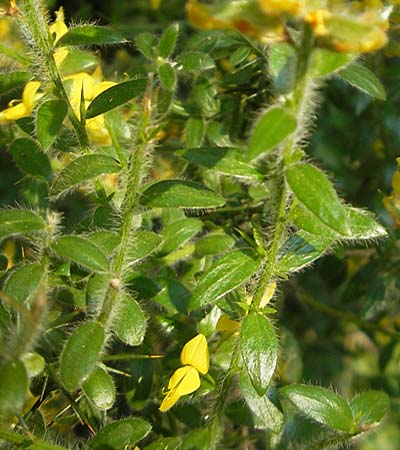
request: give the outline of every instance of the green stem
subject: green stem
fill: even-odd
[[[68,104],[68,117],[77,135],[81,148],[88,152],[89,147],[89,142],[85,127],[73,110],[61,79],[53,54],[53,45],[51,44],[43,5],[40,0],[20,0],[19,7],[22,13],[20,18],[18,19],[18,23],[29,44],[40,56],[41,60],[38,64],[43,63],[53,84],[56,96]]]
[[[122,217],[120,230],[121,242],[112,264],[112,273],[120,283],[122,276],[131,231],[136,210],[136,200],[141,180],[143,162],[145,158],[145,153],[148,146],[148,142],[147,129],[150,123],[151,114],[152,78],[149,75],[147,91],[144,100],[144,109],[139,134],[140,141],[132,154],[129,166],[126,192],[122,204]],[[120,289],[114,284],[108,288],[100,315],[99,314],[98,321],[107,327],[111,316],[115,306],[118,302],[120,295]]]
[[[276,191],[276,202],[274,210],[273,229],[271,238],[267,245],[263,271],[251,305],[251,309],[258,309],[262,300],[265,292],[274,275],[280,248],[285,234],[287,223],[287,210],[290,205],[290,199],[285,179],[285,163],[296,149],[299,142],[303,139],[309,115],[312,109],[309,102],[310,80],[308,70],[313,44],[313,32],[306,24],[303,30],[302,42],[297,49],[298,57],[298,64],[296,72],[296,86],[294,90],[291,105],[292,110],[298,119],[298,126],[292,137],[287,140],[286,144],[278,156],[278,165],[273,181]],[[211,429],[212,450],[216,449],[221,433],[223,411],[230,389],[233,377],[237,370],[239,351],[234,351],[232,357],[229,371],[224,380],[220,393],[217,398],[214,408]]]
[[[36,438],[30,438],[22,435],[16,432],[10,431],[0,426],[0,440],[3,440],[11,444],[17,445],[19,449],[20,448],[29,448],[35,450],[66,450],[66,448],[57,445],[51,444]]]

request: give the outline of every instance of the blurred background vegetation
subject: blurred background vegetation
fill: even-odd
[[[360,450],[400,450],[400,339],[395,330],[400,329],[400,272],[399,233],[383,203],[383,198],[391,193],[391,179],[397,166],[396,158],[400,153],[400,73],[399,58],[389,50],[366,57],[366,63],[382,80],[387,92],[387,101],[375,100],[338,79],[333,79],[321,87],[323,93],[314,127],[315,131],[307,152],[329,172],[347,201],[358,207],[364,207],[374,211],[389,231],[389,239],[372,246],[341,249],[317,262],[314,268],[294,277],[281,294],[278,306],[280,322],[286,327],[282,339],[283,352],[288,356],[279,376],[289,382],[303,381],[337,388],[340,393],[350,396],[366,388],[382,389],[391,396],[391,412],[378,432],[354,447]],[[64,6],[67,22],[96,21],[102,24],[110,24],[134,37],[143,30],[159,33],[172,21],[179,21],[185,30],[180,39],[190,38],[191,30],[185,22],[184,0],[120,0],[116,1],[92,0],[69,0],[65,2],[49,0],[48,7],[52,11]],[[225,125],[230,128],[232,138],[244,138],[256,112],[269,98],[268,86],[264,80],[262,62],[250,72],[238,71],[229,74],[225,69],[230,50],[220,45],[219,84],[222,94],[229,92],[232,103],[221,108]],[[24,179],[4,148],[5,136],[0,136],[0,201],[1,205],[36,204],[42,197],[40,182]],[[101,50],[104,76],[112,78],[114,72],[131,74],[147,71],[146,59],[133,47]],[[160,149],[166,152],[165,165],[153,170],[169,170],[174,158],[168,159],[168,149],[176,147],[184,125],[178,116],[176,122],[177,131],[172,129]],[[76,223],[81,219],[84,199],[77,194],[61,207],[69,221]],[[185,96],[185,86],[183,82],[177,95]],[[237,108],[243,97],[247,97],[244,107]],[[5,103],[10,99],[0,99]]]

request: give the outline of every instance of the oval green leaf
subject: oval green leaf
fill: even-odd
[[[20,412],[24,404],[28,391],[28,378],[24,364],[18,360],[12,360],[3,363],[0,367],[0,415],[6,418],[10,418],[19,412]]]
[[[202,228],[202,221],[198,219],[192,218],[187,218],[180,220],[176,221],[166,226],[162,232],[163,240],[163,245],[159,252],[162,254],[167,254],[179,248],[183,244],[200,232]]]
[[[313,235],[305,231],[301,230],[289,238],[282,247],[279,261],[276,268],[276,272],[281,275],[284,276],[302,269],[309,265],[328,251],[334,242],[331,238],[327,237]]]
[[[272,107],[265,112],[258,121],[252,134],[249,141],[248,159],[252,160],[267,152],[271,151],[285,140],[288,136],[294,132],[297,126],[297,122],[295,117],[291,113],[280,107]]]
[[[3,94],[25,84],[30,80],[32,76],[29,72],[19,71],[13,72],[0,73],[0,94]]]
[[[76,263],[81,265],[87,269],[99,272],[105,272],[109,271],[109,263],[107,258],[100,248],[87,239],[79,236],[63,236],[58,238],[52,243],[52,247],[61,257],[70,259]]]
[[[357,63],[355,63],[339,71],[338,74],[341,78],[345,80],[353,86],[365,93],[380,100],[386,100],[386,93],[384,87],[380,81],[372,71],[366,67]]]
[[[82,384],[82,388],[85,394],[96,407],[101,410],[108,410],[113,406],[115,399],[115,386],[112,378],[101,366],[96,366]]]
[[[324,173],[316,167],[307,163],[299,163],[288,168],[286,172],[286,179],[293,193],[300,202],[318,218],[324,223],[343,235],[351,236],[351,232],[348,222],[345,208],[341,203],[339,198],[333,186]]]
[[[193,292],[188,309],[192,310],[213,304],[225,295],[238,287],[249,279],[257,270],[260,264],[259,260],[253,253],[237,250],[223,256],[212,264],[210,268],[201,276],[196,287]]]
[[[41,281],[44,271],[43,267],[39,264],[33,263],[18,268],[12,272],[6,281],[3,289],[4,293],[21,304],[33,297],[36,293]]]
[[[247,373],[243,372],[240,377],[240,387],[247,404],[255,416],[255,424],[257,428],[269,429],[275,433],[279,433],[281,431],[283,424],[283,414],[269,399],[267,394],[260,396],[254,388]]]
[[[145,92],[147,81],[144,79],[134,79],[115,85],[104,91],[94,98],[92,102],[88,106],[85,117],[86,119],[90,119],[111,110],[124,104],[136,97],[139,96]]]
[[[127,248],[127,260],[129,265],[134,264],[140,261],[149,256],[157,250],[161,245],[163,241],[161,236],[153,232],[145,230],[140,230],[135,232],[129,240]]]
[[[256,312],[250,312],[245,318],[241,326],[239,346],[245,368],[252,384],[259,396],[265,395],[272,377],[275,371],[278,354],[278,342],[274,328],[268,319],[263,315]]]
[[[38,140],[43,150],[47,150],[51,146],[58,136],[62,125],[68,110],[67,104],[62,100],[48,100],[40,105],[37,112],[36,121],[36,131]]]
[[[192,51],[194,52],[183,53],[177,60],[177,62],[182,65],[183,69],[187,71],[195,71],[202,72],[206,70],[215,69],[215,64],[213,60],[209,55],[205,53],[198,52]]]
[[[120,339],[125,343],[131,346],[137,346],[141,344],[144,338],[146,330],[146,322],[145,317],[139,305],[135,299],[128,295],[122,295],[114,318],[113,319],[113,330]]]
[[[159,56],[162,58],[168,58],[172,53],[175,47],[177,40],[179,32],[179,25],[176,23],[170,25],[165,31],[161,37],[159,44]]]
[[[123,35],[110,29],[99,26],[91,25],[79,25],[73,28],[72,28],[64,35],[61,38],[56,45],[57,47],[72,46],[81,46],[104,45],[115,45],[129,42]]]
[[[62,193],[66,190],[76,186],[88,180],[103,174],[114,173],[119,172],[120,166],[116,160],[110,156],[97,154],[92,154],[83,156],[77,158],[67,165],[57,176],[50,192],[54,195],[58,195]]]
[[[353,415],[349,405],[344,399],[330,390],[325,388],[314,386],[292,384],[284,387],[280,389],[280,394],[289,400],[300,412],[316,421],[336,430],[347,432],[351,432],[354,428]]]
[[[218,147],[211,147],[207,148],[190,148],[180,151],[179,154],[192,163],[205,168],[211,169],[223,174],[233,176],[240,178],[258,180],[261,176],[259,172],[250,164],[244,161],[241,150],[236,148]]]
[[[141,196],[140,203],[145,206],[152,207],[177,208],[190,208],[194,209],[201,208],[215,208],[225,205],[225,200],[220,195],[204,186],[193,182],[182,180],[165,180],[153,184],[144,191]]]
[[[95,367],[101,350],[104,343],[105,335],[103,326],[97,322],[85,322],[75,329],[68,339],[61,355],[60,364],[60,372],[61,380],[65,387],[71,392],[77,389],[81,383],[92,371]]]
[[[135,418],[130,418],[128,419],[124,419],[108,424],[98,432],[89,445],[90,450],[125,450],[128,446],[132,447],[139,441],[148,435],[151,429],[151,425],[143,419]]]
[[[358,395],[351,401],[350,406],[355,420],[359,429],[364,431],[366,427],[372,427],[378,425],[389,409],[390,404],[390,400],[388,396],[385,392],[373,390],[369,390]]]
[[[158,68],[158,73],[161,84],[167,89],[171,91],[173,91],[175,87],[176,81],[176,73],[174,69],[170,63],[166,62],[161,64],[160,64]]]
[[[47,180],[51,179],[52,171],[50,162],[46,154],[45,154],[38,149],[37,145],[33,140],[26,138],[22,138],[14,141],[10,147],[10,152],[16,165],[24,172],[35,177]]]
[[[310,70],[313,77],[317,78],[321,78],[326,77],[336,72],[341,69],[352,61],[357,55],[346,53],[340,53],[335,51],[322,48],[318,48],[313,51],[311,62]]]
[[[16,209],[8,209],[0,211],[0,240],[12,235],[25,234],[29,234],[33,232],[43,230],[46,226],[46,224],[42,218],[37,214],[31,211]]]
[[[100,230],[101,231],[96,231],[86,236],[85,236],[90,242],[94,243],[97,247],[101,249],[103,253],[107,256],[111,256],[114,251],[119,245],[121,240],[119,235],[110,231]]]
[[[185,142],[188,147],[197,147],[201,146],[204,138],[205,130],[205,124],[203,119],[198,117],[190,117],[186,124],[185,133]]]

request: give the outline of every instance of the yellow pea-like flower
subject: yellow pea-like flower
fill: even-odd
[[[210,362],[208,347],[206,339],[203,334],[200,334],[195,337],[186,343],[182,350],[180,358],[183,365],[191,365],[201,373],[206,374],[209,369],[209,360]]]
[[[170,378],[168,386],[168,391],[160,406],[160,411],[164,412],[168,410],[178,401],[181,396],[190,394],[200,387],[200,380],[199,373],[206,374],[209,369],[209,353],[206,339],[204,335],[200,334],[195,337],[186,343],[182,350],[180,359],[184,366],[177,369]]]
[[[160,411],[164,412],[168,410],[178,401],[181,396],[189,394],[197,390],[200,386],[200,380],[199,375],[197,369],[191,366],[185,366],[177,369],[171,377],[169,383],[168,388],[168,392],[162,403],[161,402]]]
[[[7,123],[15,121],[21,118],[30,116],[37,100],[43,95],[38,93],[40,86],[40,82],[34,81],[30,81],[25,85],[22,96],[22,100],[12,100],[9,104],[8,108],[0,112],[0,123]]]

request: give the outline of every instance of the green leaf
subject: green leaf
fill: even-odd
[[[278,354],[278,342],[275,331],[269,320],[263,315],[257,312],[250,312],[245,318],[242,324],[241,328],[239,346],[245,368],[249,376],[250,380],[258,395],[263,396],[266,392],[272,377],[275,371]]]
[[[354,429],[353,415],[349,405],[344,399],[333,392],[325,388],[313,386],[292,384],[284,387],[279,390],[281,395],[288,399],[300,412],[316,421],[334,429],[346,432],[350,432]]]
[[[260,262],[253,253],[237,250],[223,256],[212,264],[210,268],[201,276],[193,293],[189,305],[189,310],[192,310],[213,304],[218,300],[228,293],[232,291],[248,280],[258,269]]]
[[[185,134],[185,142],[188,147],[197,147],[201,146],[204,138],[205,130],[205,124],[203,119],[198,117],[190,117],[186,123]]]
[[[386,93],[384,87],[380,81],[373,72],[364,66],[357,63],[355,63],[339,71],[338,74],[340,77],[348,82],[353,86],[375,98],[382,100],[386,100]]]
[[[363,430],[366,428],[376,426],[382,419],[389,409],[390,404],[390,400],[387,394],[381,391],[369,390],[358,395],[351,401],[350,406],[355,420],[359,429]]]
[[[117,311],[113,320],[113,330],[120,339],[125,343],[131,346],[137,346],[141,344],[144,338],[146,330],[146,321],[143,313],[139,305],[135,299],[128,295],[123,294],[117,307]]]
[[[61,380],[65,387],[71,392],[77,389],[84,380],[88,377],[95,367],[105,339],[105,332],[103,326],[97,322],[85,322],[77,327],[69,337],[61,354],[60,365],[60,372]]]
[[[268,71],[272,81],[274,89],[277,93],[285,94],[291,92],[294,87],[296,79],[297,61],[297,54],[295,48],[291,45],[287,43],[273,43],[269,46],[268,59]]]
[[[46,224],[42,218],[37,214],[31,211],[19,209],[8,209],[0,211],[0,241],[6,237],[21,234],[28,234],[45,229]]]
[[[277,273],[284,275],[298,271],[309,265],[329,250],[334,241],[330,237],[317,236],[304,231],[299,231],[288,239],[284,244],[281,251],[281,256],[276,268]]]
[[[175,89],[176,81],[176,74],[174,69],[170,63],[166,62],[161,64],[160,64],[158,68],[158,73],[161,84],[167,89],[172,91]]]
[[[341,53],[334,51],[322,48],[316,48],[313,52],[311,61],[311,65],[310,70],[313,77],[317,78],[321,78],[326,77],[336,72],[341,69],[352,61],[357,55],[346,53]]]
[[[202,429],[195,430],[188,434],[182,442],[180,450],[209,450],[211,441],[211,433],[209,429],[204,428]]]
[[[239,47],[231,54],[229,58],[229,62],[232,66],[236,66],[245,61],[249,56],[251,52],[251,47],[242,46],[240,47]]]
[[[181,55],[177,58],[177,62],[182,65],[183,69],[187,71],[196,71],[201,72],[215,68],[215,64],[212,58],[208,54],[199,52],[189,52]]]
[[[82,387],[85,394],[94,405],[99,409],[104,411],[109,409],[113,406],[115,399],[115,386],[112,378],[101,366],[96,366],[90,374],[82,384]]]
[[[48,100],[40,105],[37,112],[36,121],[37,138],[43,150],[48,150],[51,146],[58,136],[62,125],[68,110],[67,104],[62,100]]]
[[[220,102],[217,97],[218,92],[214,84],[210,82],[210,80],[206,78],[198,78],[194,87],[194,97],[196,102],[201,109],[201,112],[204,117],[211,117],[218,113],[220,109]]]
[[[66,190],[71,188],[99,175],[119,172],[120,166],[116,160],[110,156],[97,154],[89,154],[77,158],[70,163],[59,173],[54,182],[51,191],[52,195],[58,195]]]
[[[369,240],[387,236],[385,228],[375,221],[372,215],[366,211],[354,208],[345,207],[345,211],[350,231],[349,236],[343,236],[322,222],[312,213],[304,207],[300,205],[298,205],[294,213],[294,222],[297,227],[309,233],[338,241],[341,240]]]
[[[130,238],[128,243],[127,252],[127,258],[129,265],[134,264],[146,258],[159,249],[164,239],[159,235],[153,232],[145,230],[139,230],[134,233]]]
[[[44,268],[39,264],[33,263],[17,268],[12,272],[6,281],[3,289],[4,293],[21,304],[33,297],[36,293],[44,273]]]
[[[208,169],[212,169],[220,173],[241,178],[258,180],[261,176],[259,172],[250,164],[244,161],[242,150],[237,148],[215,147],[206,148],[203,147],[199,148],[189,148],[180,151],[177,153],[192,163]]]
[[[127,418],[129,419],[124,419],[108,424],[98,432],[90,443],[89,448],[92,450],[124,450],[128,447],[132,447],[139,441],[148,435],[151,429],[151,425],[142,419],[136,418]]]
[[[135,40],[136,45],[141,53],[150,60],[154,60],[158,57],[157,52],[158,40],[153,34],[146,32],[138,34]]]
[[[61,257],[70,259],[76,263],[81,265],[90,270],[101,272],[105,272],[109,271],[109,263],[107,258],[100,248],[87,239],[79,236],[63,236],[58,238],[52,243],[52,247]]]
[[[28,138],[22,138],[14,141],[10,147],[10,152],[17,166],[24,172],[35,177],[47,180],[51,179],[52,171],[50,162],[46,154],[40,151],[34,141]]]
[[[87,109],[85,117],[86,119],[90,119],[102,114],[126,103],[132,99],[141,95],[145,92],[147,81],[143,78],[139,78],[120,83],[109,88],[101,93],[92,100]]]
[[[337,194],[333,186],[324,173],[313,165],[306,163],[299,163],[288,168],[286,172],[286,179],[293,193],[300,202],[324,223],[343,235],[351,235],[348,223],[345,208],[341,203]]]
[[[177,40],[179,32],[179,25],[176,23],[170,25],[165,31],[161,37],[159,44],[159,56],[162,58],[167,58],[171,55],[174,50]]]
[[[180,208],[202,209],[203,208],[216,208],[225,204],[225,200],[220,195],[204,186],[193,182],[181,180],[164,180],[150,185],[142,194],[140,201],[142,205],[149,207]]]
[[[217,233],[213,234],[209,234],[197,240],[195,244],[195,254],[200,257],[205,256],[212,255],[216,255],[225,252],[230,249],[234,246],[235,242],[234,238],[228,235]]]
[[[187,314],[187,307],[191,294],[191,293],[184,285],[177,281],[173,279],[157,279],[157,289],[162,288],[157,292],[156,290],[156,295],[152,294],[151,296],[153,301],[164,307],[171,315],[175,314],[178,312],[185,314]]]
[[[269,429],[278,434],[281,430],[283,425],[283,414],[269,399],[267,394],[260,396],[254,388],[247,373],[243,372],[240,377],[240,387],[247,404],[255,416],[256,428]]]
[[[164,438],[158,439],[148,445],[145,446],[143,450],[180,450],[181,442],[180,438],[176,437],[167,437],[169,438]]]
[[[12,360],[5,362],[0,366],[0,416],[6,418],[10,418],[21,411],[28,393],[28,380],[26,370],[24,364],[18,360]]]
[[[194,218],[186,218],[181,220],[175,221],[165,227],[162,232],[163,241],[163,245],[160,251],[160,253],[164,255],[170,253],[179,248],[183,244],[189,240],[202,230],[202,221]]]
[[[26,83],[30,80],[32,76],[29,72],[19,71],[14,72],[0,73],[0,95],[12,90]]]
[[[265,112],[258,121],[250,138],[249,143],[248,159],[252,160],[264,153],[272,150],[283,142],[288,136],[294,132],[297,126],[296,118],[290,113],[281,107],[272,107]]]
[[[66,76],[80,72],[90,71],[92,69],[98,64],[98,60],[96,56],[85,51],[81,50],[77,48],[69,48],[66,56],[62,62],[59,68],[60,73],[64,76]]]
[[[86,236],[87,239],[101,249],[103,253],[107,256],[111,256],[114,251],[119,245],[121,240],[119,236],[112,232],[104,230],[100,230],[102,231],[97,231],[90,234]]]
[[[56,45],[57,47],[72,46],[81,46],[104,45],[115,45],[129,42],[122,34],[104,27],[92,25],[79,25],[73,28],[72,28],[64,35],[59,40]]]

